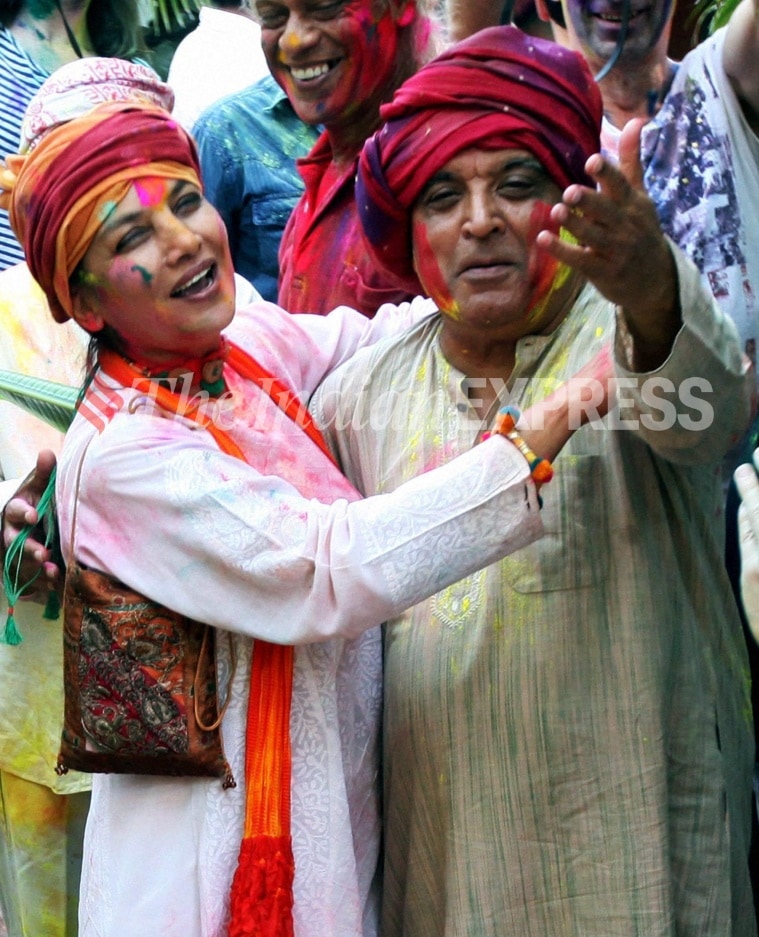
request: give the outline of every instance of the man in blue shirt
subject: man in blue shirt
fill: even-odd
[[[319,135],[320,128],[305,124],[296,115],[285,93],[272,77],[268,75],[246,89],[222,99],[204,111],[192,129],[199,151],[206,195],[220,213],[228,229],[232,255],[236,271],[250,281],[266,300],[276,301],[279,269],[278,250],[285,224],[303,190],[303,182],[294,164],[297,158],[306,155]]]

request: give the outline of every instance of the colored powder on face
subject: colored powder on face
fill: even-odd
[[[153,275],[143,267],[139,265],[135,265],[130,268],[131,272],[139,272],[145,285],[149,285],[153,278]]]
[[[119,292],[122,288],[133,289],[135,278],[139,277],[141,286],[148,287],[154,276],[145,268],[138,264],[133,264],[125,257],[118,256],[111,259],[106,276],[101,285],[107,290]]]
[[[153,208],[159,206],[166,201],[168,194],[168,180],[161,178],[150,177],[142,179],[135,180],[134,187],[141,204],[145,207]]]
[[[278,73],[278,80],[281,84],[286,96],[292,101],[297,100],[298,96],[295,88],[295,84],[290,75],[289,70],[284,70],[286,71]]]
[[[532,289],[528,300],[526,321],[532,323],[537,322],[545,311],[547,305],[557,286],[556,282],[561,266],[555,258],[538,255],[536,251],[530,260]]]
[[[84,269],[79,269],[77,276],[78,281],[82,286],[95,287],[101,285],[100,279],[93,273]]]
[[[107,200],[98,208],[98,217],[100,222],[104,223],[110,216],[117,207],[117,203],[112,200]]]
[[[535,239],[540,230],[549,230],[556,233],[556,226],[551,221],[550,216],[551,206],[539,201],[533,208],[530,220],[528,242],[532,247],[529,268],[530,280],[532,287],[528,301],[526,321],[530,323],[538,323],[543,316],[553,295],[566,281],[572,268],[537,250],[534,245]],[[560,239],[576,243],[575,239],[563,228],[558,231]]]
[[[444,280],[442,272],[437,260],[430,246],[425,225],[420,222],[414,222],[412,226],[412,237],[414,248],[414,267],[420,281],[428,295],[434,300],[442,313],[456,320],[460,319],[460,309]]]
[[[382,16],[386,15],[389,11],[384,11],[378,12],[372,9],[371,5],[364,2],[358,2],[349,6],[348,11],[361,26],[366,41],[370,42],[374,40],[377,30],[377,26]]]
[[[373,3],[368,0],[353,0],[345,6],[345,14],[355,18],[363,25],[370,24],[376,24],[381,17],[387,12],[387,8],[383,9],[377,9]]]

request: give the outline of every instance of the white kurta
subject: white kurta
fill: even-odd
[[[86,838],[81,907],[81,937],[222,937],[226,932],[227,898],[243,829],[243,739],[252,637],[297,644],[291,726],[293,752],[292,823],[295,863],[295,930],[297,937],[350,937],[376,934],[376,897],[373,888],[379,841],[378,794],[378,734],[381,688],[379,623],[478,567],[533,540],[543,528],[525,460],[501,437],[489,441],[456,462],[387,496],[362,501],[317,447],[276,408],[269,397],[231,372],[227,383],[235,396],[234,419],[223,423],[254,466],[222,454],[207,433],[180,419],[167,419],[139,407],[128,413],[135,392],[98,378],[87,399],[93,411],[99,401],[123,407],[101,432],[80,415],[68,435],[59,466],[59,506],[64,556],[70,556],[71,508],[76,471],[85,451],[76,524],[76,555],[81,562],[113,574],[158,601],[220,628],[222,686],[229,669],[229,646],[234,643],[239,660],[223,725],[224,744],[239,787],[224,791],[219,781],[96,776]],[[291,316],[265,304],[238,315],[227,334],[306,400],[327,371],[364,345],[412,320],[413,310],[383,310],[371,321],[345,309],[329,317]]]

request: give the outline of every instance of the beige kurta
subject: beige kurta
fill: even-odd
[[[756,934],[746,863],[753,751],[745,649],[723,563],[721,503],[717,466],[733,435],[742,432],[748,413],[735,330],[705,299],[695,299],[695,274],[680,264],[686,320],[669,359],[642,391],[661,399],[668,380],[676,390],[666,406],[647,407],[638,388],[622,387],[624,429],[583,427],[556,460],[556,478],[543,490],[545,538],[446,589],[388,624],[386,631],[384,752],[386,861],[383,930],[386,937],[745,937]],[[433,316],[403,336],[366,351],[329,378],[312,405],[320,421],[330,421],[339,395],[343,432],[334,440],[346,473],[364,493],[384,492],[474,446],[480,426],[461,385],[465,377],[446,362],[439,349],[440,316]],[[511,385],[512,399],[523,407],[572,374],[615,334],[614,309],[589,287],[555,334],[520,340]],[[659,429],[645,429],[646,412]]]

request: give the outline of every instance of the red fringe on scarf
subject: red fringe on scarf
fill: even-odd
[[[277,837],[260,835],[244,839],[241,845],[239,864],[234,877],[231,893],[231,920],[229,937],[293,937],[293,894],[294,862],[290,837],[285,836]]]

